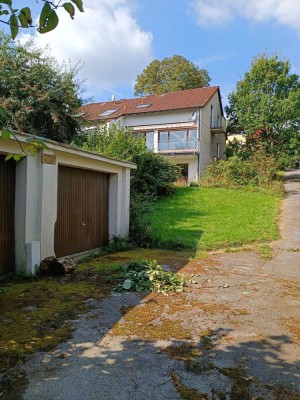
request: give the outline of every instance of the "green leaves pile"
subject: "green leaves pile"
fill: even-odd
[[[178,274],[173,272],[167,271],[154,260],[140,260],[138,261],[134,261],[127,265],[122,265],[121,268],[123,275],[122,282],[118,284],[115,290],[119,292],[124,291],[128,291],[144,293],[155,291],[166,295],[170,292],[183,292],[186,282],[184,278]]]

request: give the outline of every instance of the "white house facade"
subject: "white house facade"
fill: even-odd
[[[180,165],[183,177],[189,182],[198,180],[202,170],[211,160],[223,158],[226,147],[225,128],[226,123],[223,113],[221,98],[219,87],[207,87],[157,95],[151,95],[140,98],[117,100],[83,106],[80,111],[87,122],[92,126],[110,125],[119,122],[124,126],[132,129],[133,134],[144,134],[147,146],[155,152],[160,154]]]

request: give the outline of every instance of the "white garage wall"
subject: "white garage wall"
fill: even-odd
[[[128,236],[129,225],[130,181],[130,170],[137,168],[134,164],[120,161],[100,156],[93,153],[79,150],[50,141],[46,143],[49,148],[32,156],[25,157],[18,162],[16,170],[16,198],[15,211],[16,265],[18,271],[32,272],[32,266],[26,264],[25,248],[27,243],[40,242],[40,259],[54,255],[54,229],[57,216],[57,198],[58,164],[102,172],[110,174],[109,197],[109,236]],[[4,153],[19,152],[20,148],[15,139],[0,142],[0,150]],[[46,155],[54,157],[56,163],[50,164],[42,162],[42,156]],[[18,138],[23,144],[26,150],[26,141],[27,135],[17,134]]]

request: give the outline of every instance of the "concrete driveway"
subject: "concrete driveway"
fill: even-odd
[[[280,222],[282,238],[272,244],[273,256],[270,261],[265,261],[255,252],[224,253],[210,256],[206,259],[170,265],[189,277],[194,273],[197,283],[190,284],[188,292],[167,296],[156,294],[145,296],[128,293],[117,296],[111,295],[103,301],[87,300],[91,310],[74,322],[75,328],[72,339],[50,352],[38,353],[22,367],[27,374],[28,386],[21,398],[28,400],[104,400],[200,399],[209,400],[300,399],[300,180],[300,170],[286,173],[286,197],[284,201]]]

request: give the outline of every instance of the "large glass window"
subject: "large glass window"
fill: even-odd
[[[197,130],[173,130],[171,131],[163,131],[159,132],[159,150],[176,150],[197,149]]]
[[[169,150],[169,132],[159,132],[159,150]]]
[[[153,150],[154,148],[154,132],[133,132],[132,134],[134,138],[140,137],[144,137],[145,141],[146,141],[146,145],[148,149]]]
[[[154,148],[154,132],[147,132],[145,133],[146,139],[146,145],[148,149],[153,150]]]
[[[179,131],[170,131],[170,148],[175,150],[178,149],[183,149],[186,147],[187,135],[187,131],[181,131],[177,130]]]
[[[197,147],[197,130],[189,130],[188,133],[188,148],[191,149],[196,149]]]

